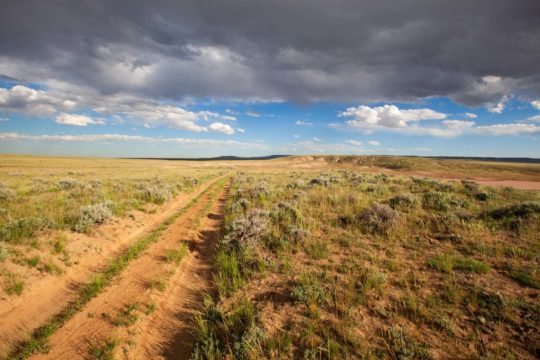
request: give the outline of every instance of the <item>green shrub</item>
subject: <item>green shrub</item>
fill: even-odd
[[[422,200],[422,204],[425,209],[435,210],[440,211],[449,211],[451,204],[450,200],[447,195],[441,192],[430,191],[423,194]]]
[[[408,209],[412,208],[416,205],[417,201],[416,197],[413,195],[409,193],[404,193],[406,194],[400,194],[390,199],[389,202],[390,206],[394,209]]]
[[[0,227],[0,241],[4,241],[8,242],[19,243],[19,240],[26,238],[30,238],[38,231],[54,227],[54,223],[50,220],[46,218],[36,217],[26,217],[28,218],[23,218],[12,221]]]
[[[379,233],[383,233],[387,232],[397,224],[398,213],[389,206],[385,204],[374,203],[368,208],[364,209],[361,215],[361,219],[363,223],[369,231]]]
[[[114,203],[110,201],[106,201],[106,202],[98,204],[83,206],[79,208],[79,215],[78,220],[73,229],[78,232],[84,232],[88,231],[89,227],[94,224],[100,224],[109,218],[113,216],[113,211],[115,207]]]

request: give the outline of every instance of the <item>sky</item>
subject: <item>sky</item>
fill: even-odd
[[[132,157],[203,157],[227,155],[256,156],[275,154],[325,154],[530,157],[540,158],[540,3],[536,0],[402,0],[398,1],[380,0],[240,0],[220,1],[198,0],[47,0],[4,1],[0,13],[0,152],[45,155]]]

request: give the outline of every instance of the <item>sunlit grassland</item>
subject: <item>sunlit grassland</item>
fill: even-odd
[[[199,331],[193,359],[219,359],[225,356],[248,359],[267,358],[303,358],[316,359],[355,358],[453,358],[453,354],[466,354],[473,358],[535,358],[539,353],[540,307],[538,303],[540,273],[540,192],[482,187],[471,181],[442,182],[431,179],[368,174],[351,171],[302,172],[246,171],[235,177],[225,218],[225,227],[216,259],[215,280],[219,296],[207,300],[195,318]]]

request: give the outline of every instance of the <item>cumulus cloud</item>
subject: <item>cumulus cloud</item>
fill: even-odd
[[[310,122],[306,122],[301,120],[297,120],[295,123],[295,125],[302,126],[309,126],[314,125]]]
[[[57,115],[54,122],[65,125],[80,126],[95,125],[97,124],[102,125],[106,123],[101,119],[95,119],[85,115],[71,114],[66,113],[62,113]]]
[[[499,114],[503,112],[506,106],[506,103],[509,101],[510,97],[505,95],[496,103],[492,104],[488,104],[487,109],[490,112]]]
[[[218,132],[220,132],[229,135],[233,135],[235,132],[233,128],[230,125],[217,122],[210,124],[208,128],[213,131]]]
[[[446,118],[446,114],[441,113],[430,109],[418,109],[402,110],[394,105],[385,105],[383,106],[373,107],[365,106],[351,107],[340,113],[339,116],[344,117],[352,117],[352,120],[347,121],[347,124],[352,127],[371,129],[380,127],[387,128],[406,128],[410,122],[415,122],[423,120],[437,120]]]
[[[368,141],[367,143],[372,146],[379,146],[380,144],[380,142],[379,141],[375,141],[371,140],[373,141]]]
[[[68,125],[83,126],[98,124],[104,124],[104,120],[83,115],[79,115],[67,112],[78,110],[91,110],[103,116],[111,116],[117,121],[125,121],[142,125],[148,128],[159,126],[165,126],[176,129],[198,132],[215,131],[233,135],[234,129],[228,125],[220,126],[216,125],[208,127],[197,123],[201,121],[217,120],[232,121],[236,120],[235,116],[221,114],[209,111],[202,111],[194,112],[176,105],[127,95],[103,96],[93,93],[88,93],[75,97],[68,92],[37,90],[21,85],[17,85],[9,89],[0,89],[0,108],[10,112],[16,112],[39,117],[54,117],[57,123]]]
[[[475,121],[467,120],[446,119],[447,115],[430,109],[419,109],[403,110],[393,105],[385,105],[377,107],[360,106],[349,108],[339,114],[342,117],[352,117],[352,120],[348,120],[344,123],[348,128],[359,130],[364,132],[369,131],[390,131],[413,135],[424,135],[440,137],[453,137],[466,134],[495,135],[524,135],[540,133],[540,126],[529,124],[516,123],[508,124],[497,124],[481,126],[476,126]],[[423,124],[425,120],[430,120],[427,126]]]
[[[463,115],[468,118],[477,118],[477,115],[476,114],[467,112],[468,113],[464,113]]]
[[[531,104],[533,107],[539,110],[540,110],[540,100],[534,100],[536,101],[532,101]]]
[[[362,142],[361,141],[351,140],[347,140],[344,142],[350,145],[357,146],[362,146]]]
[[[73,96],[61,95],[57,93],[40,90],[36,90],[22,85],[16,85],[9,89],[0,88],[0,108],[12,112],[21,112],[35,116],[44,116],[51,115],[58,111],[68,111],[74,108],[77,103]]]

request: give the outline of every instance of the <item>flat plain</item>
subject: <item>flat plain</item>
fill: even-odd
[[[33,157],[1,155],[0,166],[0,356],[5,358],[62,359],[294,359],[534,359],[540,357],[540,164],[531,164],[378,156],[301,156],[262,161],[191,161]]]

